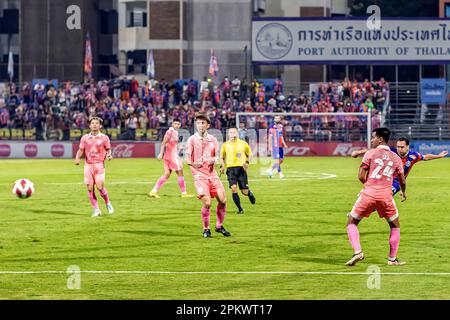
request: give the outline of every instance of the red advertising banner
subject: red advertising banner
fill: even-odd
[[[300,156],[350,156],[353,151],[360,150],[368,147],[367,142],[361,142],[309,142],[287,143],[288,147],[285,151],[285,156],[289,156],[293,157]]]
[[[152,158],[156,157],[155,148],[155,143],[151,142],[112,142],[111,144],[112,150],[112,154],[113,158]],[[75,157],[79,147],[79,142],[72,144],[73,157]]]

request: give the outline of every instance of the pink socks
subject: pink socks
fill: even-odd
[[[226,212],[226,204],[220,204],[220,202],[217,206],[216,211],[217,217],[216,228],[218,229],[223,226],[222,225],[225,218]]]
[[[210,229],[210,210],[211,209],[202,207],[201,214],[202,212],[202,218],[203,228],[206,229]]]
[[[158,192],[158,191],[164,184],[167,180],[168,179],[164,176],[162,176],[157,182],[153,190],[154,192]]]
[[[99,191],[100,194],[103,199],[104,199],[106,205],[107,204],[110,202],[109,199],[108,193],[105,187],[104,189],[100,190]]]
[[[178,184],[183,195],[184,194],[186,193],[186,189],[184,177],[183,176],[179,176],[178,179]]]
[[[89,201],[90,199],[91,204],[94,209],[98,209],[98,202],[94,191],[90,192],[88,190]]]
[[[390,252],[389,257],[393,259],[396,258],[398,250],[400,239],[400,228],[391,228],[389,243],[390,247]]]
[[[349,224],[347,227],[347,232],[349,239],[350,242],[355,253],[359,253],[361,251],[361,247],[359,239],[359,232],[356,224]]]

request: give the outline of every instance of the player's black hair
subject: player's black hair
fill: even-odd
[[[388,143],[390,138],[391,131],[387,128],[378,128],[372,131],[379,137],[383,139],[385,143]]]
[[[197,113],[195,117],[195,121],[200,120],[198,119],[203,120],[204,120],[209,124],[211,124],[211,121],[207,114],[203,112],[198,112],[200,113]]]
[[[172,122],[177,122],[181,123],[181,120],[177,118],[176,118],[171,122],[174,123]]]
[[[405,137],[402,137],[397,140],[398,141],[404,141],[408,147],[410,145],[410,141],[409,139]]]
[[[103,119],[99,118],[101,117],[94,116],[89,119],[89,123],[90,125],[92,121],[95,120],[99,121],[100,125],[103,125]]]

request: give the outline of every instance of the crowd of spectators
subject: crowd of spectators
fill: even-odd
[[[19,86],[13,83],[5,83],[0,89],[0,128],[29,129],[35,128],[39,133],[55,129],[66,133],[71,129],[88,129],[88,118],[95,115],[104,119],[104,128],[120,128],[126,135],[122,138],[133,139],[136,129],[152,129],[167,128],[175,117],[181,119],[182,127],[193,131],[193,121],[196,112],[201,111],[208,113],[212,121],[212,127],[221,130],[236,125],[236,112],[331,112],[372,112],[374,124],[376,128],[379,115],[389,94],[389,85],[383,78],[375,82],[359,82],[346,79],[336,82],[320,83],[314,91],[297,95],[292,91],[286,93],[281,79],[276,79],[270,87],[256,80],[249,83],[236,77],[232,79],[225,77],[218,83],[206,77],[200,81],[192,80],[169,83],[163,79],[159,81],[150,80],[140,84],[135,78],[128,79],[123,77],[108,81],[88,81],[82,84],[69,82],[57,86],[25,83]],[[329,140],[334,133],[338,139],[342,134],[354,131],[358,133],[366,128],[364,117],[346,116],[312,116],[308,117],[285,117],[286,130],[293,140],[311,137]],[[263,129],[268,127],[272,117],[256,116],[248,116],[238,120],[247,128]]]

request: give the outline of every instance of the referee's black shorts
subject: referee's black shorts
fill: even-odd
[[[243,167],[230,167],[229,169],[228,167],[226,172],[230,188],[234,185],[238,185],[240,190],[246,189],[250,188],[248,186],[248,179],[247,174]]]

